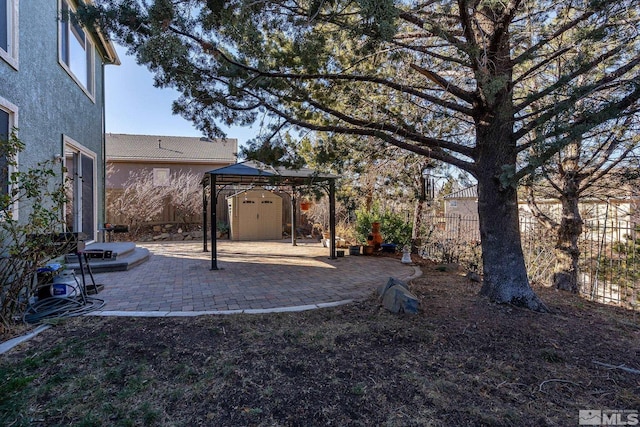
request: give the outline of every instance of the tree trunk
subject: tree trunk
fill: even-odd
[[[555,247],[556,263],[552,280],[554,286],[558,289],[568,291],[574,293],[578,293],[578,266],[580,254],[578,243],[579,238],[582,232],[582,221],[579,213],[577,200],[563,200],[563,215],[560,227],[558,231],[558,239]]]
[[[583,229],[583,222],[579,210],[579,188],[580,180],[575,172],[565,172],[563,178],[563,186],[562,196],[560,199],[562,206],[562,216],[559,228],[557,234],[557,240],[555,248],[556,263],[552,280],[554,286],[558,289],[578,293],[578,267],[580,252],[578,241]]]
[[[530,287],[521,246],[517,192],[508,175],[508,167],[515,167],[516,151],[510,136],[510,121],[494,118],[492,122],[485,121],[478,126],[479,131],[477,135],[478,161],[483,167],[478,170],[478,212],[479,216],[484,276],[481,294],[487,296],[495,302],[512,304],[528,308],[532,310],[546,312],[547,308]]]
[[[524,307],[537,311],[545,312],[549,310],[533,291],[529,284],[521,243],[516,190],[512,187],[502,188],[498,180],[489,176],[479,177],[478,186],[478,208],[479,214],[483,264],[483,284],[480,293],[499,303],[506,303]]]
[[[478,85],[474,116],[476,135],[475,158],[477,167],[476,174],[478,181],[478,204],[483,264],[483,284],[480,293],[499,303],[506,303],[528,308],[535,311],[545,312],[549,310],[532,290],[529,283],[521,243],[515,175],[517,160],[517,149],[514,134],[514,121],[512,79],[513,65],[510,58],[510,34],[496,26],[503,11],[501,3],[488,2],[483,8],[479,21],[485,33],[478,34],[479,39],[486,34],[500,35],[490,44],[491,49],[481,51],[477,60],[476,78]]]
[[[411,253],[416,254],[418,253],[422,243],[420,237],[421,235],[422,221],[424,213],[424,209],[425,201],[423,197],[419,197],[416,201],[412,231],[411,246]]]
[[[493,102],[487,105],[476,118],[476,132],[478,195],[478,207],[483,263],[483,284],[480,293],[499,303],[505,303],[528,308],[535,311],[545,312],[549,310],[531,289],[529,282],[521,242],[516,184],[512,175],[515,170],[517,152],[513,134],[513,118],[511,106],[511,92],[507,89],[492,94]]]

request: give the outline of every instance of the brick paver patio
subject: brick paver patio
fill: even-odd
[[[401,263],[398,259],[372,256],[349,256],[347,250],[345,257],[329,260],[329,249],[316,242],[304,241],[293,247],[290,241],[240,242],[218,241],[218,266],[222,269],[210,271],[210,252],[202,252],[202,242],[167,242],[138,244],[149,249],[152,257],[148,261],[128,271],[95,274],[96,283],[105,284],[105,289],[97,296],[106,302],[103,312],[140,312],[152,314],[158,312],[185,313],[238,310],[259,311],[328,304],[367,297],[391,276],[405,280],[419,273],[418,269]]]

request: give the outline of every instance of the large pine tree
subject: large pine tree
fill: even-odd
[[[386,0],[229,0],[99,0],[100,8],[83,16],[86,23],[95,20],[155,73],[157,85],[176,87],[182,94],[173,109],[212,136],[220,133],[216,122],[247,124],[258,119],[268,121],[274,132],[263,136],[269,139],[288,126],[338,134],[375,137],[389,144],[459,167],[477,178],[484,272],[483,294],[498,302],[517,304],[536,310],[547,309],[530,288],[520,243],[516,187],[519,181],[580,135],[636,108],[640,96],[637,0],[608,1],[598,0],[557,1],[553,0],[400,1]],[[580,102],[590,104],[581,114],[567,117],[563,113]],[[558,58],[566,58],[559,73],[555,70]]]

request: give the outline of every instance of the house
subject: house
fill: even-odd
[[[445,238],[452,239],[479,240],[478,201],[477,186],[471,186],[451,193],[443,197],[444,205],[444,227],[440,225],[444,230]]]
[[[444,197],[444,214],[448,217],[460,217],[478,220],[478,201],[477,184],[451,193],[445,196]]]
[[[113,45],[99,32],[90,33],[71,19],[76,6],[74,0],[38,1],[2,0],[0,4],[0,137],[6,138],[13,128],[18,128],[18,137],[27,147],[19,155],[17,168],[21,170],[35,167],[39,162],[56,158],[62,158],[71,182],[66,221],[69,231],[85,233],[90,241],[97,238],[98,224],[104,220],[104,71],[106,65],[119,65],[119,59]],[[0,190],[6,193],[8,189],[6,161],[0,161],[4,168]],[[22,216],[20,207],[18,218]]]
[[[620,197],[586,197],[580,200],[579,205],[580,214],[583,221],[583,239],[597,241],[604,238],[607,242],[624,241],[626,237],[634,227],[634,216],[637,212],[638,203],[640,198],[624,191],[624,185],[620,190]],[[559,201],[555,199],[542,199],[536,201],[537,208],[551,219],[560,222],[562,211],[562,207]],[[535,224],[531,207],[525,202],[520,202],[519,206],[521,227],[523,231],[533,223]]]
[[[237,139],[231,138],[210,139],[206,138],[153,135],[136,135],[107,133],[106,138],[106,161],[108,171],[106,185],[108,195],[115,194],[124,188],[131,174],[145,172],[153,174],[153,184],[159,186],[167,186],[176,174],[192,173],[200,177],[206,172],[212,169],[235,164],[237,159],[238,145]],[[163,213],[157,222],[177,222],[167,202]],[[118,223],[118,218],[111,214],[107,215],[109,222]],[[226,213],[226,206],[221,202],[221,213]],[[199,217],[195,222],[200,222]]]
[[[619,190],[620,194],[616,197],[586,197],[580,200],[579,207],[582,218],[585,223],[585,233],[591,228],[599,229],[605,225],[611,230],[618,230],[616,235],[611,234],[610,240],[621,240],[626,233],[636,211],[640,198],[629,188],[623,186]],[[446,230],[464,235],[470,235],[475,237],[478,233],[477,186],[475,185],[444,196]],[[560,221],[562,210],[560,202],[556,199],[545,198],[536,201],[538,208],[555,221]],[[528,227],[535,226],[531,208],[525,200],[519,200],[519,207],[521,228],[524,232]]]

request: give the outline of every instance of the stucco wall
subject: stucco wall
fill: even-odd
[[[125,162],[114,162],[106,161],[112,171],[108,174],[106,188],[109,189],[122,189],[130,176],[130,173],[144,171],[150,172],[155,168],[169,168],[171,174],[178,172],[184,173],[189,172],[196,174],[203,177],[205,173],[219,167],[225,166],[229,163],[223,163],[217,164],[213,163],[209,164],[163,163],[159,162],[151,163]]]
[[[103,116],[104,95],[102,88],[104,83],[103,62],[97,51],[94,60],[95,90],[94,99],[89,98],[58,62],[58,1],[20,1],[19,6],[19,61],[17,70],[0,59],[0,96],[18,107],[18,119],[19,137],[26,145],[26,150],[19,156],[20,169],[36,166],[37,162],[63,154],[63,135],[67,136],[96,154],[97,217],[99,223],[104,216],[104,184],[103,137],[104,133]]]
[[[466,199],[461,199],[445,200],[445,215],[449,216],[450,215],[461,216],[465,218],[478,218],[478,211],[477,200],[473,199],[465,198]],[[455,206],[451,205],[454,201]]]

